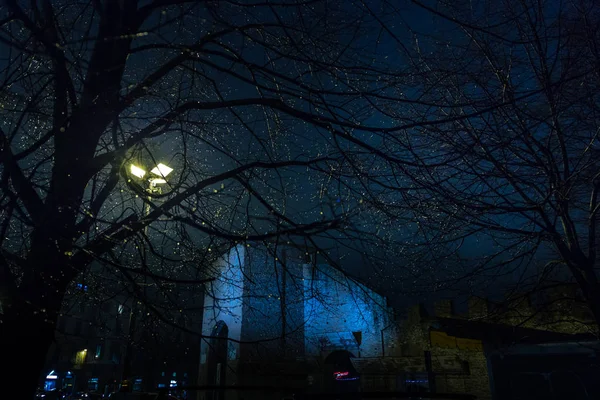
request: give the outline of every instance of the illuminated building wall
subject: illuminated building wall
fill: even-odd
[[[241,338],[241,333],[243,310],[243,295],[244,289],[243,266],[245,258],[246,250],[242,245],[233,248],[220,259],[216,263],[207,274],[216,279],[207,285],[205,294],[202,332],[203,336],[214,336],[218,321],[223,321],[228,329],[228,338],[233,339],[228,344],[228,352],[231,353],[230,358],[235,358],[239,351],[239,342]],[[210,346],[208,340],[202,340],[201,347],[201,364],[205,364]]]
[[[269,248],[263,246],[250,248],[245,266],[244,302],[242,336],[244,341],[257,343],[242,345],[241,358],[246,361],[293,359],[304,354],[304,343],[303,270],[306,258],[303,251],[287,247],[273,247]]]
[[[239,245],[231,250],[215,265],[211,275],[216,280],[207,286],[204,307],[203,334],[208,336],[215,335],[214,329],[220,320],[228,326],[228,338],[234,339],[227,344],[228,363],[238,360],[246,362],[293,359],[300,357],[325,356],[333,350],[345,349],[360,357],[374,357],[383,355],[383,346],[388,348],[392,343],[391,314],[384,298],[363,285],[348,279],[340,272],[327,265],[314,265],[305,251],[287,246],[269,247],[263,245],[246,247]],[[202,340],[201,363],[206,364],[210,346],[208,340]]]
[[[316,266],[305,266],[304,271],[304,280],[305,300],[304,307],[305,321],[306,355],[312,356],[325,354],[332,350],[348,350],[357,357],[375,357],[385,355],[382,346],[386,347],[389,356],[393,335],[391,312],[387,306],[385,298],[361,284],[349,279],[340,272],[327,265],[320,264]]]

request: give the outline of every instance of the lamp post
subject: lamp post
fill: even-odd
[[[161,193],[162,191],[160,185],[167,183],[166,177],[174,170],[172,168],[162,163],[158,163],[150,172],[152,176],[146,180],[148,185],[146,189],[148,193],[147,201],[144,202],[144,211],[143,216],[144,218],[150,213],[150,208],[151,194],[156,193]],[[146,176],[146,171],[142,168],[134,164],[130,164],[130,173],[141,180]],[[147,235],[148,225],[144,226],[144,234]]]
[[[161,162],[150,170],[150,176],[147,180],[146,192],[149,194],[144,204],[143,218],[147,217],[150,212],[150,202],[153,194],[162,192],[160,185],[167,183],[166,177],[174,170]],[[132,340],[135,328],[136,318],[136,312],[135,307],[136,301],[133,300],[129,316],[128,333],[121,383],[121,391],[131,391],[132,387],[132,383],[128,380],[131,374],[132,360]],[[147,174],[146,170],[136,165],[130,164],[130,174],[142,181]],[[147,236],[148,228],[147,223],[144,229],[144,235]],[[142,252],[145,254],[145,247]],[[145,284],[144,289],[145,292]]]

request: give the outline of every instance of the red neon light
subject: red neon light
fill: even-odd
[[[349,375],[349,372],[347,371],[340,372],[342,371],[338,372],[334,372],[333,374],[336,380],[340,380],[341,378]]]

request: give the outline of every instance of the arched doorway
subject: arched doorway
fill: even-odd
[[[324,387],[325,391],[336,393],[346,393],[345,399],[349,393],[358,393],[360,388],[360,377],[351,361],[355,356],[347,350],[335,350],[328,355],[324,360],[323,373],[324,371]]]
[[[219,320],[211,332],[211,337],[208,342],[207,367],[207,385],[226,386],[227,351],[228,345],[228,326],[224,321]],[[208,393],[207,394],[207,400],[223,400],[224,396],[224,391],[213,391]]]

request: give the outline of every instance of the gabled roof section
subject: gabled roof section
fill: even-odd
[[[502,324],[492,323],[454,318],[437,317],[435,318],[428,318],[432,330],[439,330],[445,332],[449,335],[462,338],[477,339],[493,345],[532,344],[538,344],[554,342],[580,342],[597,341],[598,337],[592,334],[582,333],[574,334],[570,334],[538,329],[519,327]]]

